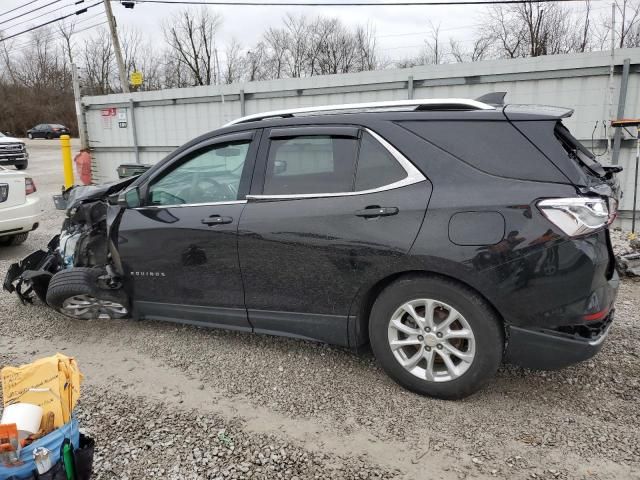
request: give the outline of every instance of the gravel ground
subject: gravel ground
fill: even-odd
[[[0,365],[21,363],[58,351],[76,356],[87,378],[78,411],[82,426],[96,439],[96,478],[417,478],[450,479],[483,478],[640,479],[640,415],[638,406],[640,387],[640,282],[622,281],[615,324],[601,353],[590,361],[556,372],[535,372],[509,366],[502,367],[495,381],[480,393],[460,402],[446,402],[416,396],[393,384],[376,365],[370,353],[358,356],[341,349],[302,341],[143,321],[81,322],[69,320],[40,305],[22,307],[14,296],[0,295]],[[2,275],[10,262],[45,244],[60,227],[60,214],[50,207],[50,195],[59,189],[60,179],[55,142],[39,141],[30,143],[33,174],[49,210],[42,226],[23,247],[0,249],[0,271]],[[614,232],[614,242],[620,246],[625,240],[623,232]]]

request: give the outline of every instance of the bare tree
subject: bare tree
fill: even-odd
[[[209,85],[216,82],[215,61],[215,35],[222,21],[220,16],[203,7],[197,14],[188,9],[183,10],[165,24],[163,28],[165,38],[170,50],[180,62],[186,66],[191,75],[193,85]]]
[[[240,53],[241,51],[241,46],[234,37],[227,46],[225,50],[225,67],[222,73],[222,81],[227,84],[230,84],[241,80],[244,68],[243,59]]]
[[[491,43],[491,39],[486,37],[480,37],[472,41],[474,42],[470,50],[466,51],[462,49],[459,42],[452,38],[449,39],[449,46],[450,52],[456,62],[460,63],[469,62],[474,62],[482,60],[488,56]]]
[[[115,84],[115,58],[111,43],[111,38],[106,29],[101,28],[96,35],[85,40],[81,54],[82,61],[85,73],[84,80],[85,87],[94,95],[107,94],[114,91],[113,87]]]

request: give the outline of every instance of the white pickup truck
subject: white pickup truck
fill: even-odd
[[[26,149],[26,145],[22,140],[8,136],[0,132],[0,165],[14,165],[19,170],[23,170],[27,168],[29,155]]]
[[[36,192],[36,186],[32,178],[28,177],[24,172],[12,171],[0,166],[0,245],[19,245],[27,239],[29,232],[36,229],[42,212],[39,198]]]

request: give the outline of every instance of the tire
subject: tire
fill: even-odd
[[[27,240],[29,233],[27,232],[22,233],[5,237],[0,237],[0,244],[4,246],[17,246],[23,244]]]
[[[34,138],[32,133],[28,133],[27,135],[28,139],[32,140]]]
[[[51,279],[46,296],[46,303],[61,313],[72,318],[85,320],[115,318],[125,318],[129,316],[128,298],[121,289],[112,290],[99,287],[99,277],[105,273],[99,269],[78,267],[56,273]]]
[[[369,332],[371,347],[380,365],[391,378],[404,387],[416,393],[442,399],[460,399],[475,393],[493,378],[502,361],[504,346],[504,333],[501,321],[489,305],[474,291],[454,281],[442,278],[412,275],[401,278],[384,289],[375,301],[370,315]],[[435,323],[429,328],[422,312],[426,311],[424,299],[433,300]],[[414,301],[417,320],[400,307]],[[448,328],[444,326],[441,319],[449,316],[453,310],[460,315],[451,315],[455,319]],[[392,350],[391,341],[397,342],[415,342]],[[439,338],[435,335],[467,336],[464,338]],[[451,347],[468,360],[448,353]],[[401,322],[400,329],[391,326],[392,320]],[[452,368],[448,368],[444,356],[448,356]],[[417,364],[412,367],[414,358],[421,358]],[[408,364],[407,368],[400,364],[401,360]],[[424,329],[418,325],[418,321],[422,322]],[[412,332],[404,334],[404,330]]]
[[[28,161],[25,161],[25,162],[18,164],[15,165],[16,169],[19,170],[23,170],[27,169],[28,165]]]

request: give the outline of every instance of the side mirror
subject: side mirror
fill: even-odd
[[[140,192],[138,187],[134,187],[121,193],[118,198],[118,205],[127,208],[135,208],[140,206],[141,204]]]
[[[273,173],[275,174],[279,174],[284,173],[287,169],[287,162],[283,160],[277,160],[274,162],[274,166]]]

